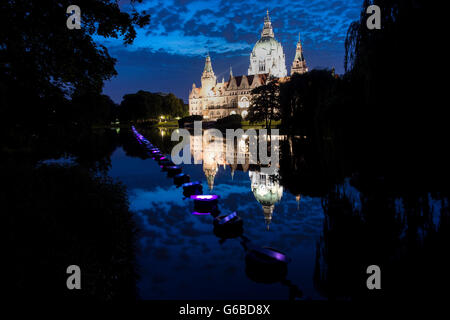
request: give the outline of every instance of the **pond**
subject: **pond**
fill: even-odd
[[[212,193],[220,196],[219,210],[223,213],[237,212],[244,222],[244,236],[233,239],[221,239],[213,233],[213,217],[209,215],[193,215],[193,201],[183,196],[183,188],[177,186],[152,158],[142,159],[128,155],[120,146],[112,155],[109,175],[121,181],[127,186],[132,209],[139,227],[138,268],[140,274],[139,289],[141,297],[147,299],[288,299],[290,287],[280,282],[269,284],[255,282],[246,275],[245,256],[245,242],[279,249],[290,257],[287,279],[301,290],[305,296],[316,299],[321,297],[314,288],[313,281],[315,262],[316,244],[322,232],[324,215],[320,198],[292,194],[282,188],[278,173],[268,175],[247,164],[229,165],[215,157],[221,150],[205,150],[201,164],[182,164],[183,172],[189,175],[192,181],[201,181],[205,194]],[[151,134],[144,135],[156,145],[163,137],[157,138]]]
[[[272,174],[263,173],[260,166],[252,164],[231,164],[224,160],[222,143],[200,153],[201,164],[181,164],[183,173],[190,176],[190,181],[200,181],[204,194],[219,195],[218,208],[221,216],[235,212],[243,220],[243,232],[233,237],[224,237],[217,233],[213,223],[215,215],[195,215],[194,202],[183,194],[183,188],[176,184],[137,140],[130,130],[122,129],[119,133],[120,141],[111,152],[107,174],[127,187],[130,204],[138,230],[136,254],[139,298],[147,299],[351,299],[372,294],[366,287],[367,267],[375,264],[382,268],[386,295],[414,294],[408,281],[412,276],[432,274],[442,261],[448,218],[448,194],[444,192],[414,191],[398,189],[389,190],[388,183],[379,178],[368,187],[363,177],[341,168],[340,155],[325,151],[317,152],[301,137],[282,137],[280,144],[280,164]],[[284,253],[288,258],[287,273],[277,276],[272,269],[259,268],[257,276],[245,258],[251,247],[269,247]],[[140,133],[167,156],[176,142],[170,141],[171,129],[139,129]],[[427,280],[413,284],[416,292],[433,284]],[[421,259],[425,255],[434,263]]]

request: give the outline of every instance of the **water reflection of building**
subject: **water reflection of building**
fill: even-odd
[[[262,205],[264,216],[268,230],[271,222],[275,204],[281,200],[283,193],[283,187],[280,185],[279,180],[278,170],[276,170],[275,174],[271,175],[262,172],[254,171],[250,171],[249,175],[251,182],[251,189],[257,201]]]
[[[214,140],[209,143],[203,143],[202,137],[196,137],[191,134],[190,141],[190,151],[194,158],[194,163],[198,163],[202,161],[204,173],[208,183],[209,189],[212,190],[214,186],[214,180],[220,166],[230,166],[231,170],[231,176],[233,177],[235,171],[240,169],[245,172],[250,168],[248,146],[242,139],[236,142],[235,149],[233,155],[233,161],[231,164],[226,161],[226,140],[223,138],[213,137]],[[245,161],[241,164],[238,164],[238,152],[241,151],[244,156]]]
[[[247,136],[244,136],[235,143],[232,163],[228,163],[226,159],[226,140],[223,138],[214,137],[210,143],[204,143],[201,136],[198,137],[191,135],[190,139],[190,150],[194,159],[194,163],[200,163],[202,160],[203,169],[210,191],[214,186],[214,182],[219,166],[229,166],[231,170],[231,176],[233,177],[236,170],[247,172],[248,170],[251,183],[251,190],[257,200],[262,206],[265,221],[268,229],[271,222],[275,204],[279,202],[283,194],[283,188],[279,182],[279,174],[277,168],[274,174],[270,175],[260,172],[260,165],[250,164],[250,157]],[[240,151],[244,159],[243,163],[238,163],[238,157]],[[285,138],[282,136],[278,136],[280,140]]]

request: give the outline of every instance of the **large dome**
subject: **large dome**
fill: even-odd
[[[269,15],[267,12],[267,16],[264,20],[264,26],[261,34],[261,38],[257,41],[253,48],[250,58],[250,65],[248,71],[248,75],[266,74],[268,73],[276,77],[285,77],[287,73],[285,62],[285,56],[281,44],[275,39]]]
[[[281,45],[275,38],[269,37],[264,37],[257,41],[252,51],[252,53],[254,53],[259,50],[265,50],[268,52],[270,52],[272,50],[278,50],[281,46]]]

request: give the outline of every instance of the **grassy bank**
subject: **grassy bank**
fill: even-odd
[[[243,121],[241,122],[243,130],[244,129],[260,129],[265,128],[265,122],[250,123],[249,121]],[[272,121],[271,126],[271,128],[277,128],[281,123],[281,121]]]

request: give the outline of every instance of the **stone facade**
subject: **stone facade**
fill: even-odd
[[[205,70],[202,77],[202,88],[196,88],[194,83],[189,98],[189,109],[190,115],[202,115],[205,120],[215,120],[233,114],[239,114],[245,119],[251,98],[251,90],[266,83],[267,78],[267,74],[244,76],[235,76],[230,72],[229,80],[226,82],[223,80],[211,87],[211,80],[214,76],[205,77]],[[210,60],[208,55],[205,67]]]
[[[201,79],[201,87],[196,87],[195,82],[189,94],[189,115],[202,115],[205,120],[216,120],[234,114],[240,114],[244,119],[247,115],[251,99],[251,91],[258,86],[266,84],[267,80],[271,77],[276,77],[283,81],[286,80],[287,71],[286,70],[285,57],[281,44],[275,39],[273,30],[268,12],[264,20],[264,25],[260,40],[256,43],[250,56],[250,65],[248,71],[248,75],[234,76],[231,69],[228,81],[217,82],[215,74],[213,70],[210,55],[206,57],[205,64]],[[302,73],[307,71],[306,63],[303,57],[301,44],[299,38],[296,55],[291,69],[291,73],[296,72]]]
[[[303,54],[302,46],[300,38],[300,33],[296,48],[296,53],[291,69],[291,76],[295,73],[302,74],[308,72],[308,69]]]

